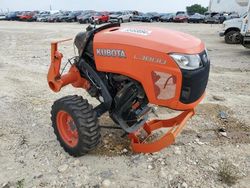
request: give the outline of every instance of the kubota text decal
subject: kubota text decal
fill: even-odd
[[[113,57],[124,58],[126,58],[126,54],[124,50],[118,49],[97,49],[96,52],[97,56]]]

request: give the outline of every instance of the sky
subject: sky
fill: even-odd
[[[49,10],[50,4],[51,4],[53,10],[94,10],[101,11],[108,10],[106,11],[119,10],[136,10],[146,12],[152,11],[163,12],[173,12],[185,10],[186,6],[194,4],[200,4],[207,7],[209,3],[209,0],[88,0],[90,1],[84,0],[0,0],[0,11],[29,10]]]

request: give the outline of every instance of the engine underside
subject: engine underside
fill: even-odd
[[[109,73],[98,72],[95,67],[95,64],[93,59],[87,55],[84,55],[81,60],[76,63],[80,71],[82,77],[88,80],[90,84],[89,90],[87,90],[91,97],[95,97],[101,104],[95,108],[99,117],[100,116],[107,111],[108,111],[112,120],[128,133],[133,132],[139,129],[147,120],[147,114],[151,109],[147,106],[148,102],[147,97],[142,86],[137,81],[125,76],[117,74]]]

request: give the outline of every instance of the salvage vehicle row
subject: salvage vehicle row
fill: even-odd
[[[112,12],[105,11],[99,12],[92,10],[86,10],[84,11],[19,11],[11,12],[4,14],[0,14],[0,20],[19,21],[27,21],[50,22],[78,22],[82,24],[87,23],[93,23],[98,24],[110,22],[112,23],[116,22],[121,23],[134,21],[145,22],[177,22],[200,23],[206,23],[217,24],[222,23],[226,20],[232,19],[241,17],[236,13],[217,13],[219,12],[205,13],[204,15],[197,13],[188,13],[184,11],[179,11],[175,13],[162,13],[152,12],[144,13],[136,11],[110,11]]]

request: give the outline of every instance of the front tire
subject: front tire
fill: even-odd
[[[88,101],[79,96],[73,95],[75,96],[70,96],[64,97],[58,100],[53,104],[51,112],[51,116],[52,126],[57,139],[66,152],[75,157],[82,156],[95,148],[99,144],[100,140],[100,128],[98,124],[98,121],[96,113],[88,102]]]
[[[241,35],[239,31],[230,31],[226,33],[225,36],[225,42],[228,44],[240,44],[241,42]]]
[[[89,18],[88,20],[87,18],[85,21],[85,24],[89,24],[90,22]]]
[[[123,19],[119,19],[119,23],[122,24],[123,23]]]

